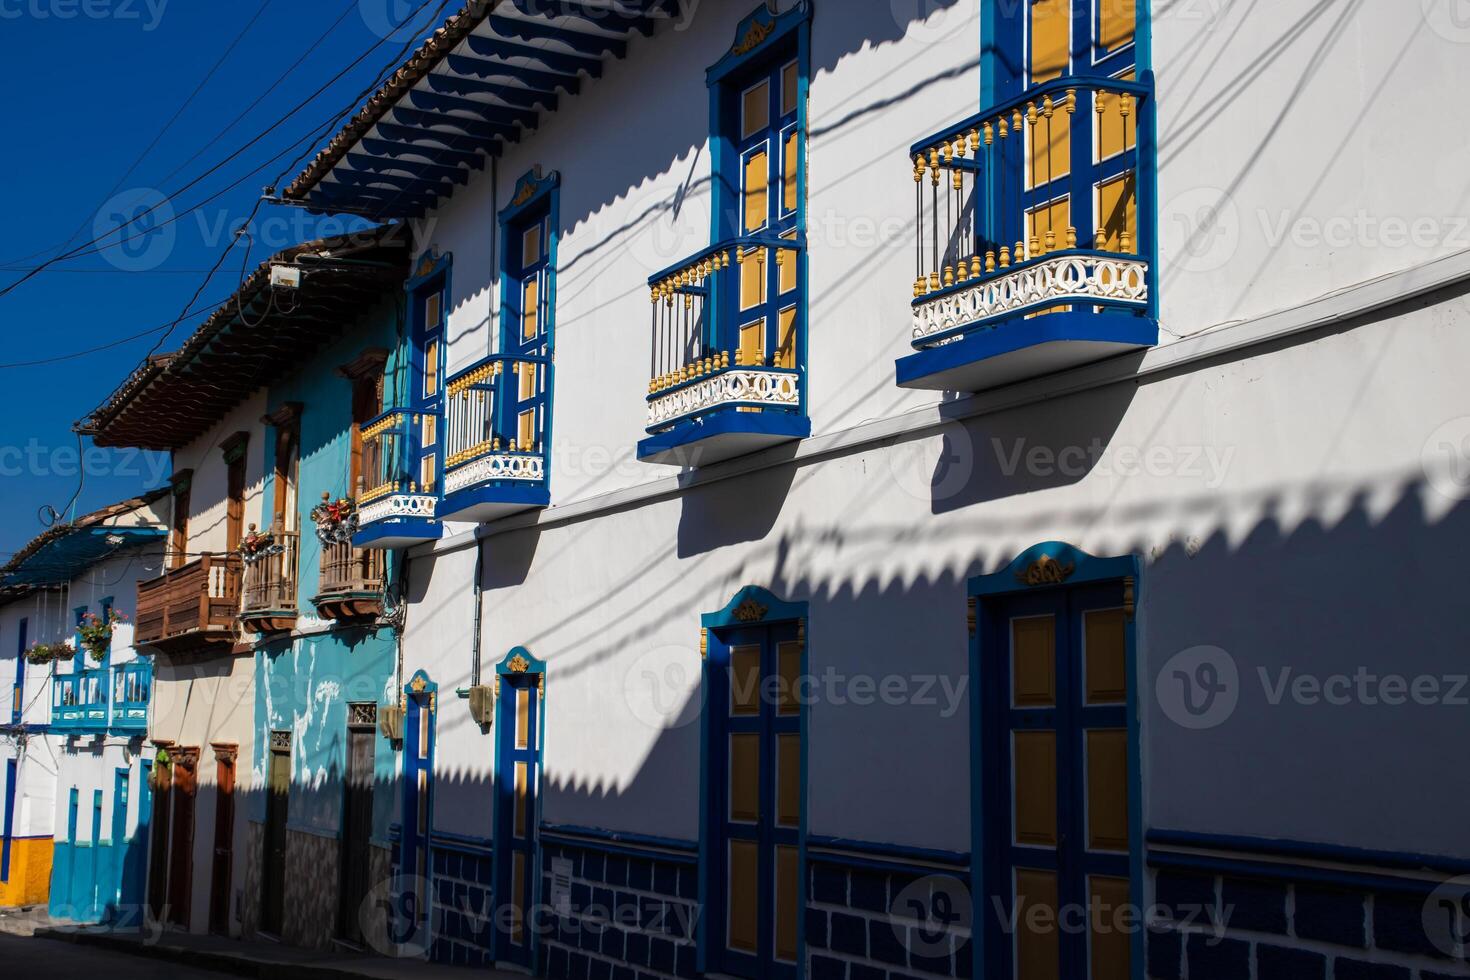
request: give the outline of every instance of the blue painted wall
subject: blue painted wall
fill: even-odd
[[[292,778],[287,828],[335,837],[340,835],[346,752],[348,702],[383,702],[392,695],[396,650],[395,637],[389,627],[345,626],[318,633],[260,644],[256,654],[255,698],[256,756],[253,762],[256,785],[263,785],[271,730],[292,731]],[[400,300],[395,297],[386,300],[344,336],[270,388],[268,403],[272,412],[289,402],[302,403],[297,500],[301,537],[299,559],[298,630],[321,625],[311,599],[317,592],[322,547],[315,535],[309,513],[324,491],[336,497],[348,494],[352,413],[352,383],[337,371],[372,347],[389,351],[384,387],[384,404],[393,404],[397,383],[401,333]],[[393,779],[395,757],[386,741],[375,739],[374,837],[386,842],[393,802],[386,787]],[[264,821],[266,794],[254,794],[251,820]],[[264,449],[266,474],[274,473],[274,439],[266,439]],[[274,479],[266,477],[265,500],[274,500]]]

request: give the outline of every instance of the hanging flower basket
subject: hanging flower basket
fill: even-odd
[[[59,643],[53,644],[35,643],[25,653],[26,662],[31,665],[42,666],[57,660],[68,659],[73,653],[69,646]]]
[[[78,634],[82,645],[94,662],[101,663],[106,657],[111,647],[113,632],[120,623],[125,621],[125,617],[110,609],[105,619],[94,613],[89,613],[84,616],[78,627]]]
[[[253,523],[247,533],[240,542],[237,549],[242,561],[247,564],[252,564],[282,549],[275,544],[274,535],[268,531],[258,531]]]
[[[349,543],[358,529],[359,520],[355,501],[347,497],[332,500],[329,493],[323,492],[322,502],[312,509],[310,516],[315,525],[317,537],[324,544]]]

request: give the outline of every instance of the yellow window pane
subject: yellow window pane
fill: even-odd
[[[1123,93],[1098,92],[1094,94],[1094,110],[1099,101],[1103,110],[1100,114],[1094,113],[1097,136],[1097,160],[1103,160],[1136,147],[1138,104],[1135,98],[1123,99]],[[1132,72],[1120,77],[1127,79],[1132,79]]]
[[[1029,171],[1028,187],[1038,187],[1070,174],[1071,138],[1071,116],[1058,106],[1049,120],[1039,113],[1036,125],[1026,124],[1028,133]]]
[[[1137,206],[1136,183],[1134,173],[1130,171],[1099,186],[1099,243],[1097,247],[1101,250],[1131,253],[1136,252],[1138,246],[1137,225]]]
[[[759,714],[761,649],[757,644],[731,647],[730,679],[731,687],[731,714],[735,716],[750,716]]]
[[[801,659],[802,645],[795,642],[785,642],[778,645],[778,668],[781,685],[778,714],[785,716],[800,714]]]
[[[523,896],[525,892],[526,868],[526,854],[517,849],[513,854],[512,893],[510,903],[511,910],[510,937],[515,944],[522,945],[524,938]]]
[[[1028,251],[1030,238],[1035,238],[1037,242],[1037,253],[1028,257],[1036,257],[1057,249],[1065,249],[1067,242],[1067,229],[1070,224],[1070,199],[1065,197],[1027,212]],[[1048,240],[1052,241],[1052,246],[1048,249]]]
[[[426,446],[431,446],[436,443],[437,435],[437,417],[433,415],[424,415],[420,417],[420,422],[421,434],[420,432],[421,445]]]
[[[430,720],[429,713],[425,708],[420,708],[419,715],[418,759],[425,759],[429,758],[430,742]],[[420,788],[423,788],[424,773],[421,769],[420,774]]]
[[[1055,647],[1055,621],[1053,616],[1049,616],[1012,619],[1012,649],[1013,705],[1019,708],[1048,707],[1056,704]]]
[[[775,954],[778,959],[795,962],[797,954],[797,943],[799,876],[798,850],[788,846],[778,846],[776,850],[775,871]]]
[[[1088,848],[1096,850],[1126,851],[1128,847],[1128,779],[1127,734],[1123,728],[1086,731],[1088,822]]]
[[[738,260],[740,284],[740,310],[746,310],[763,303],[766,297],[765,249],[753,249],[740,254]]]
[[[800,751],[801,747],[800,736],[796,734],[779,734],[777,738],[777,810],[776,817],[778,825],[786,827],[797,827],[800,820],[801,758]]]
[[[759,893],[758,882],[758,845],[750,841],[732,840],[729,845],[729,867],[728,872],[729,892],[727,906],[729,919],[727,945],[729,949],[750,953],[757,951]]]
[[[430,340],[425,347],[424,382],[423,387],[425,397],[432,397],[438,391],[438,383],[440,352],[440,346],[438,340]]]
[[[535,396],[537,392],[537,365],[527,362],[519,362],[517,366],[519,398],[523,401],[527,400]]]
[[[522,265],[528,267],[538,262],[541,256],[541,230],[539,225],[528,229],[524,232],[522,246],[523,246]]]
[[[425,326],[430,330],[440,325],[442,317],[442,293],[435,293],[428,295],[425,304]]]
[[[1057,810],[1056,735],[1053,730],[1018,731],[1013,734],[1014,837],[1016,844],[1055,847],[1057,840]]]
[[[741,356],[741,364],[749,366],[764,364],[765,321],[764,319],[742,326],[740,330],[740,343],[739,352]]]
[[[798,105],[799,79],[797,63],[793,61],[784,67],[782,74],[782,113],[783,117],[797,111]]]
[[[792,307],[780,312],[778,318],[778,345],[774,362],[774,366],[791,369],[797,367],[796,350],[796,308]]]
[[[790,250],[778,251],[778,286],[780,294],[784,294],[796,288],[799,257],[797,252]],[[780,236],[793,241],[796,237],[794,232]]]
[[[533,451],[536,446],[536,413],[534,409],[520,413],[518,420],[518,429],[517,448],[523,451]]]
[[[786,137],[783,143],[783,197],[782,204],[783,212],[790,212],[796,210],[799,198],[799,144],[797,134],[793,129]]]
[[[523,689],[516,690],[516,703],[515,744],[517,749],[525,749],[529,747],[529,689]]]
[[[1130,905],[1130,882],[1125,878],[1089,876],[1091,920],[1090,953],[1090,980],[1127,980],[1131,975],[1131,955],[1129,929],[1120,927],[1119,923],[1127,923]]]
[[[737,733],[730,736],[730,763],[729,772],[730,820],[753,823],[759,820],[759,736],[752,733]]]
[[[539,285],[538,279],[533,277],[525,282],[523,286],[522,307],[522,333],[523,339],[533,339],[539,331],[538,319]]]
[[[1031,42],[1030,46],[1031,64],[1031,83],[1036,84],[1061,76],[1069,65],[1070,25],[1070,12],[1071,0],[1033,0],[1030,5],[1031,11]]]
[[[1086,704],[1112,704],[1126,702],[1127,692],[1125,624],[1122,610],[1097,610],[1084,613],[1085,676]]]
[[[769,154],[763,150],[752,153],[745,159],[744,170],[744,227],[746,231],[758,230],[766,225],[768,217],[769,181]]]
[[[431,492],[435,489],[437,473],[436,456],[431,454],[421,460],[420,489],[426,492]]]
[[[1056,872],[1018,868],[1015,874],[1015,903],[1014,907],[1016,980],[1059,980],[1058,882]]]
[[[770,83],[764,80],[743,94],[742,138],[748,138],[764,131],[769,127],[770,97]]]
[[[1099,17],[1100,23],[1098,45],[1108,52],[1120,49],[1134,40],[1136,17],[1136,0],[1097,0],[1099,7]]]
[[[526,834],[528,797],[527,786],[528,775],[526,762],[516,762],[514,768],[514,791],[515,795],[514,810],[514,833],[517,838],[524,838]]]

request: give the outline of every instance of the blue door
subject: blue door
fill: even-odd
[[[107,889],[103,879],[106,859],[106,850],[103,845],[102,835],[104,794],[101,788],[93,791],[92,808],[90,852],[88,864],[88,877],[84,884],[86,898],[84,916],[87,921],[99,921],[102,914],[102,903]]]
[[[142,926],[145,918],[146,887],[148,871],[147,856],[152,830],[152,810],[153,794],[148,790],[152,785],[152,760],[144,759],[140,766],[140,791],[137,822],[132,836],[127,843],[122,860],[122,878],[120,892],[121,920],[126,924]]]
[[[494,840],[495,908],[506,913],[496,915],[495,958],[530,969],[533,963],[533,935],[525,916],[532,907],[537,867],[536,835],[538,814],[537,795],[541,757],[542,673],[500,673],[497,712],[496,798]]]
[[[404,955],[424,955],[429,953],[433,938],[432,897],[433,863],[432,843],[436,696],[436,688],[421,672],[412,679],[405,692],[404,750],[404,792],[399,880],[403,887],[396,896],[391,912],[390,937]]]
[[[802,770],[801,707],[797,694],[803,670],[803,650],[795,622],[720,631],[711,636],[708,671],[709,764],[708,823],[711,833],[710,901],[708,958],[710,970],[749,978],[795,977],[798,952]]]
[[[78,811],[79,805],[78,790],[74,787],[69,790],[67,818],[67,837],[65,843],[57,842],[54,853],[49,908],[52,917],[71,918],[75,916],[75,903],[78,899],[73,890],[73,866],[76,859]]]
[[[11,855],[11,843],[13,835],[14,811],[18,773],[17,763],[15,759],[6,760],[6,767],[3,812],[3,839],[0,839],[0,881],[8,881]]]
[[[129,769],[117,768],[114,777],[114,790],[107,881],[104,897],[106,902],[105,917],[110,922],[118,917],[122,902],[123,880],[126,873],[127,855],[128,851],[126,829],[129,800]]]
[[[1021,979],[1066,977],[1078,980],[1123,980],[1131,975],[1131,935],[1111,926],[1130,906],[1130,826],[1131,756],[1129,734],[1129,681],[1123,586],[1115,583],[1049,590],[989,600],[978,651],[984,701],[981,746],[984,781],[984,904],[998,911],[986,917],[987,975]],[[1087,928],[1058,928],[1081,917]]]

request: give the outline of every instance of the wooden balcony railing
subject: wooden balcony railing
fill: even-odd
[[[140,583],[137,588],[135,644],[163,649],[181,649],[197,643],[233,642],[241,594],[241,561],[237,555],[215,555],[207,553],[194,561],[152,580]]]
[[[354,548],[350,541],[323,542],[320,562],[319,593],[312,599],[322,617],[334,619],[351,618],[377,615],[382,612],[386,569],[386,557],[384,551]]]
[[[245,563],[244,578],[244,601],[240,616],[245,628],[255,632],[275,632],[292,629],[297,618],[297,600],[299,532],[285,530],[277,526],[271,532],[272,542],[262,553]]]

